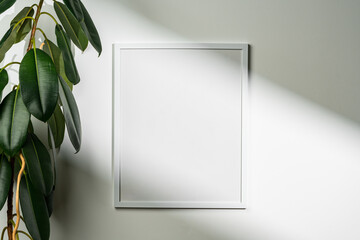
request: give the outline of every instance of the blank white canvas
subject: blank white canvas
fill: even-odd
[[[114,122],[115,136],[114,149],[118,184],[115,184],[115,206],[122,207],[238,207],[243,203],[242,194],[243,177],[242,154],[242,125],[243,99],[244,53],[243,49],[199,48],[174,47],[168,48],[124,48],[118,49],[114,64],[115,73],[114,84],[115,99],[114,110],[117,115]]]

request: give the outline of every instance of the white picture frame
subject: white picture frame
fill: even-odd
[[[248,120],[248,44],[222,44],[218,43],[204,44],[131,44],[115,43],[113,47],[113,154],[114,208],[246,208],[246,169],[249,121]]]

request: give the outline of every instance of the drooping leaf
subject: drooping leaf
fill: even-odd
[[[43,48],[46,53],[51,57],[53,61],[57,72],[68,84],[71,89],[72,89],[72,84],[68,79],[65,72],[65,67],[62,53],[60,49],[51,41],[49,40],[45,40],[44,42],[44,46]]]
[[[14,34],[12,34],[13,39],[14,37],[14,42],[17,43],[23,40],[26,36],[31,30],[32,26],[32,20],[30,19],[26,19],[19,23],[18,22],[25,17],[32,17],[34,14],[34,9],[29,7],[25,7],[19,12],[11,22],[10,26],[17,27],[13,30],[17,32]]]
[[[82,9],[80,0],[64,0],[65,5],[68,7],[68,8],[73,14],[79,22],[83,21],[84,19],[84,17]]]
[[[58,2],[54,2],[54,8],[56,13],[66,32],[77,47],[83,51],[85,50],[88,44],[88,40],[79,23],[75,17],[67,7],[67,6],[63,4]]]
[[[12,31],[12,26],[4,35],[1,39],[0,42],[0,49],[2,47],[6,40],[7,39],[8,39]]]
[[[28,170],[28,174],[32,183],[34,187],[41,191],[45,195],[49,195],[53,187],[54,182],[53,169],[51,159],[49,154],[46,148],[38,138],[35,134],[29,133],[26,141],[22,149],[22,152],[25,158],[26,164]]]
[[[50,229],[49,216],[46,202],[44,196],[41,191],[37,190],[33,185],[27,175],[24,175],[20,183],[20,198],[21,208],[27,229],[34,240],[48,240],[50,235]]]
[[[54,177],[54,185],[55,187],[56,175],[56,165],[57,149],[53,147],[51,147],[55,145],[54,138],[49,125],[48,126],[48,139],[50,142],[49,144],[52,157],[51,155],[51,157],[53,169]]]
[[[30,133],[34,133],[34,130],[33,125],[31,119],[30,119],[28,127],[28,132]]]
[[[0,210],[2,209],[7,199],[11,183],[12,177],[12,170],[9,162],[3,154],[1,154],[0,157]]]
[[[53,188],[53,189],[49,195],[45,196],[45,199],[48,212],[49,216],[50,217],[51,217],[53,210],[54,193],[55,188]]]
[[[53,135],[54,140],[55,148],[59,148],[62,143],[64,138],[65,126],[65,121],[64,116],[59,106],[60,105],[57,105],[53,114],[48,121],[48,123],[50,127],[51,132]],[[48,140],[49,142],[49,146],[52,148],[54,148],[53,144],[51,142],[50,135]]]
[[[24,102],[30,113],[43,122],[47,121],[50,117],[55,109],[58,98],[58,85],[57,80],[58,76],[54,65],[51,58],[43,51],[39,49],[32,49],[26,53],[20,65],[19,72],[19,78],[21,86],[21,91]]]
[[[2,92],[6,85],[7,85],[8,81],[8,75],[6,70],[4,68],[1,72],[0,70],[0,102],[2,97]]]
[[[0,14],[4,12],[12,6],[16,1],[17,0],[0,0]]]
[[[1,40],[0,41],[0,62],[2,62],[4,58],[7,51],[14,45],[15,41],[14,42],[15,37],[13,36],[17,33],[15,31],[11,31],[13,30],[13,25],[5,34]]]
[[[100,55],[102,51],[102,47],[100,38],[97,30],[94,23],[93,22],[91,17],[87,10],[83,4],[80,0],[64,0],[65,5],[66,5],[76,18],[80,24],[89,41],[99,54]]]
[[[61,50],[51,41],[47,39],[44,42],[43,50],[50,56],[53,61],[54,64],[57,72],[59,75],[62,71],[66,71],[64,69],[64,62],[62,56]]]
[[[84,5],[80,2],[84,16],[84,21],[82,21],[80,22],[81,26],[90,42],[99,54],[99,57],[102,51],[102,46],[101,42],[100,37],[94,23]]]
[[[77,153],[80,149],[81,143],[81,126],[80,117],[77,105],[74,97],[70,89],[64,80],[60,77],[59,80],[59,92],[61,101],[63,105],[64,113],[65,120],[68,134],[71,142]]]
[[[80,77],[71,51],[70,42],[66,33],[65,33],[60,25],[56,25],[55,30],[55,32],[57,40],[58,45],[61,50],[64,62],[66,75],[70,82],[76,85],[76,84],[80,82]]]
[[[20,93],[19,89],[14,90],[7,95],[3,101],[0,106],[0,146],[4,151],[7,154],[11,156],[15,155],[19,151],[26,139],[28,126],[30,118],[30,114],[25,106]]]

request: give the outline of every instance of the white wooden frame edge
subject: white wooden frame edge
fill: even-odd
[[[248,154],[249,128],[249,94],[248,63],[249,45],[244,43],[170,43],[166,44],[158,43],[113,43],[113,101],[113,120],[112,125],[113,129],[112,154],[113,166],[114,196],[114,208],[169,208],[190,209],[194,208],[199,209],[245,209],[247,201],[247,174],[246,174]],[[120,153],[119,148],[114,148],[119,142],[120,125],[114,123],[120,122],[120,113],[119,108],[120,96],[116,93],[120,86],[120,69],[115,67],[121,62],[120,53],[121,49],[202,49],[243,50],[241,62],[242,70],[241,83],[242,81],[242,123],[241,130],[242,128],[241,165],[241,202],[235,202],[169,202],[133,201],[129,202],[125,201],[121,201],[120,194]]]

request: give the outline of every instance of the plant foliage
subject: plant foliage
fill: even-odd
[[[53,198],[56,182],[55,160],[56,152],[63,142],[66,128],[70,140],[76,152],[80,151],[81,143],[81,127],[80,116],[76,101],[72,92],[73,86],[80,82],[80,75],[77,68],[71,47],[72,43],[83,52],[90,43],[100,56],[102,49],[101,40],[95,25],[83,3],[79,0],[73,0],[53,1],[53,13],[41,11],[45,0],[38,0],[38,3],[25,7],[15,14],[9,25],[8,29],[0,39],[0,62],[4,67],[0,68],[0,211],[7,200],[12,204],[13,188],[15,182],[19,187],[20,193],[19,197],[24,221],[29,233],[34,240],[48,240],[50,236],[50,223],[49,219],[53,210]],[[16,44],[25,41],[28,45],[27,51],[18,62],[3,63],[7,52]],[[40,120],[47,129],[48,135],[48,141],[44,144],[33,130],[32,123],[33,118]],[[49,18],[54,27],[55,39],[49,39],[38,24],[40,18]],[[9,92],[9,76],[6,68],[13,64],[19,64],[18,83]],[[16,4],[16,0],[0,0],[0,15]],[[42,36],[45,40],[41,43],[36,42],[36,35]],[[8,221],[12,222],[12,214],[8,215]],[[5,227],[10,234],[13,227]],[[24,174],[20,169],[25,166]],[[20,182],[16,181],[19,176]],[[12,208],[7,210],[12,212]]]

